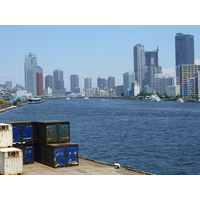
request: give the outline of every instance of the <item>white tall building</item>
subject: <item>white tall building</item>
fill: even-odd
[[[199,71],[195,73],[195,82],[196,94],[198,97],[199,99],[200,97],[200,71]]]
[[[144,77],[144,71],[148,69],[145,68],[145,54],[144,45],[140,44],[136,44],[134,47],[134,64],[135,80],[139,85],[140,86],[140,90],[142,90],[143,85],[142,84]]]
[[[36,76],[37,64],[37,60],[36,55],[35,55],[31,53],[27,56],[25,56],[24,68],[25,84],[25,89],[28,93],[32,93],[32,95],[36,95],[36,90],[37,92],[36,85]]]
[[[128,93],[131,89],[132,91],[132,83],[136,82],[135,81],[135,76],[134,72],[127,72],[123,74],[123,80],[124,94],[126,96],[130,93]]]
[[[85,92],[85,96],[89,96],[93,94],[92,89],[92,79],[90,77],[86,77],[84,80],[84,86]]]

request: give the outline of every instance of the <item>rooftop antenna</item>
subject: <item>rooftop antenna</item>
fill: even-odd
[[[156,50],[159,51],[159,48],[157,40],[156,41]]]

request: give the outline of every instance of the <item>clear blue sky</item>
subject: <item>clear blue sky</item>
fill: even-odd
[[[83,79],[87,76],[92,77],[93,86],[96,86],[96,79],[98,76],[102,77],[115,76],[117,85],[122,84],[123,73],[133,71],[133,48],[135,44],[142,42],[145,46],[145,50],[151,51],[156,49],[156,44],[159,44],[159,64],[163,67],[163,71],[172,73],[175,68],[175,37],[176,33],[181,32],[185,34],[190,34],[194,35],[195,45],[195,59],[200,61],[200,26],[196,25],[183,26],[175,25],[99,25],[42,25],[30,25],[18,26],[12,25],[8,26],[2,25],[0,27],[1,38],[0,51],[0,85],[8,80],[13,81],[13,86],[17,83],[24,85],[24,57],[31,52],[37,55],[37,64],[43,68],[44,76],[52,73],[56,69],[60,69],[64,71],[64,76],[65,86],[69,91],[69,78],[71,74],[79,74],[80,80],[80,87],[83,88]]]

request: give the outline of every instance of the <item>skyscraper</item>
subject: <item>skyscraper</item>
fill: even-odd
[[[51,75],[47,75],[45,78],[45,88],[47,91],[48,86],[50,89],[53,89],[53,76]]]
[[[140,87],[140,90],[142,90],[143,85],[142,82],[143,78],[144,80],[143,74],[145,66],[145,56],[144,45],[140,44],[136,44],[134,47],[134,66],[135,80],[135,82],[136,80]]]
[[[192,35],[180,33],[177,33],[175,37],[175,48],[176,62],[176,66],[184,64],[194,64],[194,36]]]
[[[43,69],[41,67],[37,66],[36,69],[36,95],[40,95],[39,96],[43,95]]]
[[[134,72],[127,72],[123,74],[123,82],[124,90],[124,94],[125,96],[129,95],[127,96],[131,95],[129,93],[130,90],[132,90],[132,83],[136,82],[135,81],[135,76]]]
[[[108,77],[108,89],[110,93],[113,93],[115,89],[115,77]]]
[[[28,93],[31,92],[33,96],[37,95],[41,95],[41,87],[43,87],[42,78],[43,71],[41,67],[37,66],[37,56],[31,53],[27,56],[25,56],[24,68],[25,82],[25,89]]]
[[[158,48],[157,46],[157,50],[153,51],[145,51],[145,62],[146,70],[144,73],[143,71],[144,77],[142,80],[143,81],[143,85],[148,85],[152,88],[154,88],[154,75],[158,73],[159,73],[159,68],[160,70],[158,62]]]
[[[64,94],[64,82],[63,75],[63,71],[59,69],[57,69],[53,71],[53,91],[55,95],[55,93]]]
[[[98,77],[97,80],[97,87],[101,89],[99,90],[104,90],[107,86],[107,80],[104,78]]]
[[[79,82],[79,76],[76,74],[74,74],[70,76],[70,87],[72,92],[75,93],[80,93]]]
[[[84,88],[85,90],[92,89],[92,79],[90,77],[86,77],[84,80]]]
[[[84,80],[84,86],[85,92],[85,96],[89,96],[92,95],[92,79],[90,77],[86,77]]]

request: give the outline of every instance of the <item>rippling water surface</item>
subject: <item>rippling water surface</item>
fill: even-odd
[[[0,122],[23,121],[56,120],[61,120],[70,121],[71,125],[71,141],[79,144],[79,155],[85,157],[111,163],[117,162],[124,166],[129,166],[144,171],[157,174],[200,174],[200,103],[157,102],[116,99],[94,99],[85,100],[81,98],[74,98],[69,101],[63,99],[53,100],[49,100],[43,103],[33,105],[29,104],[0,114]]]

